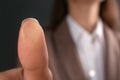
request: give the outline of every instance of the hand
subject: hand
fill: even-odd
[[[0,80],[52,80],[52,76],[48,66],[48,53],[47,51],[45,39],[43,30],[42,29],[37,20],[32,18],[27,18],[29,19],[26,19],[22,22],[21,27],[19,34],[18,45],[18,54],[20,62],[22,66],[22,68],[15,69],[3,72],[0,73]]]

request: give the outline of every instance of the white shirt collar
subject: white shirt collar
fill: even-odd
[[[85,37],[86,36],[88,40],[92,39],[94,35],[97,35],[98,38],[102,40],[104,40],[104,33],[103,28],[103,24],[101,19],[99,19],[95,29],[93,32],[94,33],[90,33],[88,32],[80,25],[69,15],[67,17],[67,21],[70,32],[71,36],[72,36],[73,40],[75,43],[78,42],[79,38],[84,36]]]

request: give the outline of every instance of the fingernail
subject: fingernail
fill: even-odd
[[[22,25],[26,22],[31,20],[37,23],[38,24],[40,24],[36,18],[27,18],[23,20],[21,24]]]

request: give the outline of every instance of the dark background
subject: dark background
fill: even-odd
[[[22,20],[26,18],[31,17],[37,18],[43,27],[47,26],[49,23],[50,17],[53,1],[51,0],[0,0],[0,71],[7,70],[7,69],[14,68],[16,66],[17,50],[17,42],[18,34],[20,26]]]
[[[49,26],[50,17],[53,4],[53,0],[0,0],[0,71],[6,70],[12,68],[14,68],[16,66],[17,50],[17,42],[18,34],[20,26],[21,21],[26,18],[31,17],[37,18],[43,27],[47,26],[48,24]]]

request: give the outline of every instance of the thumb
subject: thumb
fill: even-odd
[[[19,34],[18,45],[18,54],[20,61],[21,64],[24,70],[23,77],[26,80],[49,80],[51,79],[51,75],[49,71],[48,64],[48,54],[45,41],[44,34],[42,29],[37,20],[32,18],[27,18],[29,19],[26,19],[22,22],[21,27]]]

